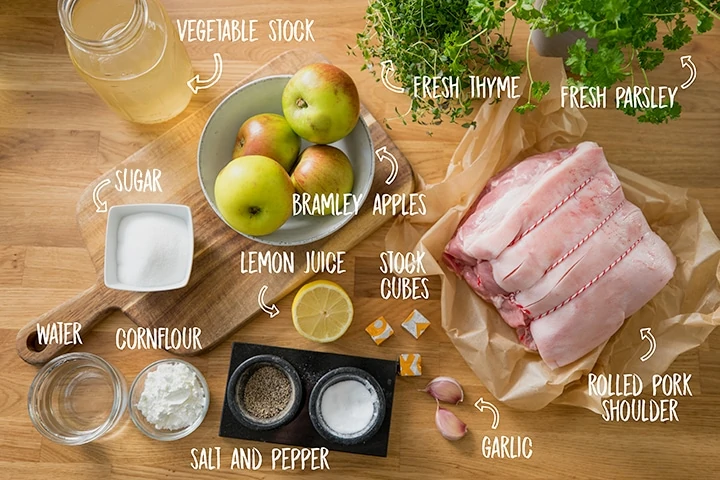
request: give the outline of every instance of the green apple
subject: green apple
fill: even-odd
[[[266,113],[253,116],[244,122],[238,132],[233,154],[233,158],[250,155],[260,155],[268,157],[280,163],[286,171],[290,172],[297,158],[301,144],[301,139],[293,130],[283,116],[271,113]]]
[[[226,165],[219,173],[216,179],[214,189],[216,204],[220,213],[227,223],[241,233],[253,236],[261,236],[270,234],[282,226],[292,214],[294,187],[287,172],[279,163],[268,157],[257,155],[236,158]]]
[[[300,155],[297,165],[292,174],[291,179],[297,193],[307,193],[314,197],[318,195],[337,195],[336,202],[339,211],[344,204],[344,195],[352,192],[354,177],[352,166],[348,158],[341,150],[329,145],[314,145],[305,149]],[[326,208],[321,214],[326,215],[331,213],[332,208]]]
[[[313,143],[326,144],[340,140],[351,132],[357,123],[359,116],[360,104],[358,91],[351,77],[341,69],[330,64],[318,63],[303,67],[290,79],[283,92],[282,99],[283,113],[293,130],[301,137]]]

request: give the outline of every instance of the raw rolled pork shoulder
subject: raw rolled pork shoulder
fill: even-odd
[[[676,264],[675,257],[662,239],[651,230],[641,211],[625,198],[618,178],[610,168],[600,147],[593,142],[584,142],[571,149],[555,151],[531,157],[492,178],[446,247],[443,260],[484,299],[494,305],[507,323],[516,329],[520,341],[527,347],[538,352],[552,369],[574,362],[610,338],[621,326],[625,319],[637,311],[663,288],[673,275]]]

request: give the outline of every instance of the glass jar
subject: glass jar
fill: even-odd
[[[124,377],[110,364],[98,356],[88,353],[70,353],[57,357],[46,364],[37,374],[31,385],[28,396],[28,411],[32,423],[43,436],[57,443],[68,445],[79,445],[89,443],[106,435],[118,425],[127,408],[128,392]]]
[[[161,4],[156,0],[58,0],[58,11],[70,58],[81,76],[111,108],[128,120],[139,123],[158,123],[171,119],[183,111],[190,101],[192,93],[186,82],[194,76],[190,60],[175,28]]]

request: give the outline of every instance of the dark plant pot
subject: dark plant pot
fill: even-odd
[[[566,59],[568,56],[568,48],[574,44],[579,39],[586,39],[588,47],[593,50],[597,48],[597,40],[589,38],[584,31],[578,30],[567,31],[550,36],[547,36],[542,30],[531,30],[531,41],[538,54],[545,57],[556,57]],[[535,0],[535,9],[541,10],[546,0]]]
[[[579,39],[583,38],[587,40],[587,44],[590,49],[597,49],[597,40],[589,38],[585,32],[576,30],[572,31],[568,31],[551,36],[547,36],[542,30],[532,30],[531,35],[531,41],[538,54],[545,57],[557,57],[565,59],[568,57],[568,48],[574,44]]]

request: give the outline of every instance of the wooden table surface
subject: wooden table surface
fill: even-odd
[[[705,344],[679,357],[670,371],[692,373],[693,397],[679,399],[679,423],[605,423],[599,416],[578,408],[551,406],[539,412],[521,412],[499,405],[502,421],[498,434],[532,437],[534,454],[530,460],[486,459],[481,453],[481,437],[490,434],[490,417],[475,410],[472,404],[481,396],[491,398],[441,331],[437,282],[430,301],[383,301],[379,294],[378,253],[383,249],[386,226],[351,252],[348,273],[337,279],[353,296],[358,314],[348,334],[336,343],[319,348],[295,333],[290,318],[290,297],[279,303],[280,317],[256,319],[215,350],[190,360],[205,374],[211,389],[211,408],[201,428],[186,439],[166,444],[145,438],[127,419],[114,437],[83,447],[62,447],[42,438],[30,424],[26,404],[28,387],[38,369],[19,360],[13,344],[20,326],[93,284],[96,276],[75,224],[75,205],[80,194],[94,179],[271,58],[292,47],[314,48],[350,73],[357,83],[364,103],[377,118],[392,116],[395,107],[407,105],[359,69],[361,60],[346,55],[346,46],[362,28],[365,0],[346,0],[305,4],[286,0],[273,2],[225,0],[163,0],[171,18],[257,18],[262,40],[249,44],[186,44],[197,70],[209,75],[213,67],[212,52],[221,51],[226,65],[220,85],[199,93],[181,118],[155,127],[129,124],[112,114],[74,71],[67,54],[54,0],[1,0],[0,5],[0,365],[0,479],[36,478],[111,479],[140,478],[274,478],[291,473],[271,470],[270,445],[217,437],[221,405],[232,340],[391,358],[402,352],[417,351],[423,355],[424,377],[398,380],[388,458],[375,458],[330,452],[330,471],[305,472],[313,478],[472,478],[489,475],[499,478],[717,478],[720,418],[720,332],[713,333]],[[642,125],[614,111],[589,111],[586,138],[602,144],[610,160],[652,178],[688,188],[700,201],[717,232],[720,225],[720,27],[670,56],[654,77],[656,84],[678,84],[688,75],[678,67],[680,54],[692,54],[699,74],[694,86],[681,93],[682,119],[665,126]],[[464,129],[451,126],[438,127],[430,138],[420,126],[398,126],[389,133],[419,173],[431,182],[439,180]],[[470,426],[470,436],[455,444],[443,440],[434,427],[434,401],[416,390],[436,375],[453,375],[466,387],[466,403],[452,409]],[[99,354],[117,366],[129,381],[152,360],[170,356],[164,352],[119,352],[113,343],[116,329],[133,325],[120,314],[110,317],[85,338],[82,350]],[[362,329],[381,313],[395,325],[416,306],[434,323],[418,343],[402,331],[380,348],[372,346]],[[271,43],[266,39],[268,19],[313,19],[314,44]],[[229,453],[233,447],[257,447],[265,458],[259,471],[231,471]],[[191,448],[217,447],[225,454],[221,471],[192,471]]]

